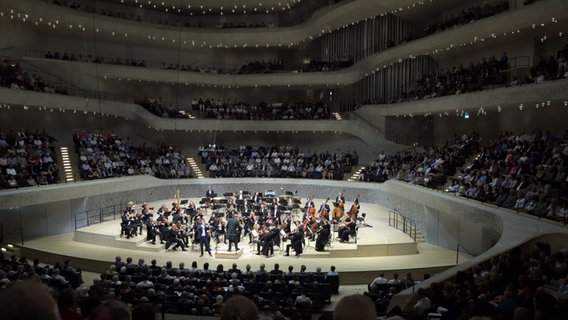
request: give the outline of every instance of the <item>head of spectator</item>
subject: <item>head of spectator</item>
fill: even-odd
[[[365,320],[372,320],[376,319],[376,313],[374,304],[372,300],[367,296],[356,294],[342,298],[337,304],[334,310],[334,320],[348,320],[352,319]]]
[[[136,305],[132,310],[132,320],[154,320],[156,317],[156,310],[155,306],[151,303],[147,302],[141,302]]]
[[[220,320],[232,320],[236,319],[243,320],[256,320],[258,313],[258,309],[255,303],[251,300],[243,296],[238,295],[233,297],[226,301],[221,310]]]
[[[89,320],[130,320],[132,319],[130,310],[126,306],[123,302],[116,300],[112,299],[100,305],[92,311]]]
[[[0,293],[0,308],[2,314],[1,318],[4,320],[29,320],[36,319],[59,320],[60,318],[56,301],[49,292],[47,287],[37,282],[25,281],[9,288]]]

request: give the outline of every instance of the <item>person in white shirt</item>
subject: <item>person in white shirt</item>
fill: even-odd
[[[377,289],[382,286],[388,284],[388,279],[386,278],[385,277],[384,273],[380,273],[378,277],[373,280],[370,285],[370,289],[373,290]]]

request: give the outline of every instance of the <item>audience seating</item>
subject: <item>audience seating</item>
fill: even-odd
[[[191,167],[187,164],[181,151],[169,145],[159,145],[155,148],[144,145],[135,145],[128,140],[111,133],[87,132],[74,131],[73,137],[81,171],[81,178],[86,179],[95,179],[144,174],[152,175],[158,178],[193,178]]]
[[[17,132],[0,132],[0,189],[27,187],[54,184],[59,182],[59,171],[54,143],[57,141],[44,130],[32,132],[25,130],[21,130]]]

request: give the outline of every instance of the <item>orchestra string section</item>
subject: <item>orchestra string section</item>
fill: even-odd
[[[306,247],[313,246],[316,251],[327,251],[334,241],[349,242],[351,238],[356,239],[356,223],[362,219],[359,215],[360,208],[359,195],[353,198],[349,207],[343,190],[332,197],[316,202],[314,193],[303,198],[290,191],[284,191],[278,196],[274,190],[255,191],[253,192],[242,190],[219,195],[209,186],[201,200],[181,199],[178,191],[174,202],[170,205],[163,204],[159,208],[155,208],[146,203],[139,205],[129,202],[121,216],[121,237],[131,238],[140,235],[145,235],[147,242],[154,245],[160,244],[165,246],[166,252],[179,250],[186,251],[190,248],[199,247],[200,256],[220,251],[237,253],[243,251],[243,244],[248,246],[253,254],[269,257],[273,255],[275,247],[287,256],[293,255],[300,256]]]

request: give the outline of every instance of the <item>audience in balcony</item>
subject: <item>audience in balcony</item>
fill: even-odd
[[[391,102],[400,102],[434,98],[440,96],[453,95],[484,90],[493,85],[506,85],[508,82],[508,58],[505,52],[500,58],[490,57],[489,59],[485,58],[481,61],[474,64],[473,62],[466,66],[461,65],[458,67],[455,66],[447,70],[441,69],[433,74],[425,74],[412,85],[408,91],[403,93],[399,98]]]
[[[548,131],[535,131],[516,134],[509,132],[504,132],[490,141],[488,146],[484,147],[481,152],[469,165],[464,168],[459,178],[455,180],[449,190],[469,198],[528,213],[544,218],[560,221],[568,224],[568,181],[566,175],[568,163],[565,161],[568,156],[568,132],[562,137],[556,136]]]
[[[479,135],[475,134],[450,138],[445,142],[437,146],[423,148],[419,148],[413,151],[400,152],[392,156],[387,155],[383,152],[364,169],[359,177],[359,181],[372,182],[383,182],[390,178],[394,178],[401,180],[428,187],[436,188],[445,184],[448,176],[452,176],[456,171],[456,169],[464,164],[467,158],[479,149],[480,142]]]
[[[59,182],[58,167],[56,160],[54,144],[55,139],[44,130],[43,131],[37,130],[33,132],[25,130],[21,130],[17,132],[4,132],[0,131],[0,189],[25,187],[52,184]]]
[[[488,146],[480,147],[479,137],[476,133],[451,139],[439,146],[426,148],[412,152],[408,151],[391,156],[381,153],[361,174],[359,180],[381,182],[393,176],[397,179],[428,187],[437,188],[444,186],[448,178],[455,174],[457,168],[462,167],[459,175],[450,184],[446,191],[476,200],[557,221],[568,223],[568,161],[568,130],[563,137],[557,136],[548,131],[533,131],[516,134],[509,132],[503,132],[498,136],[489,140]],[[475,159],[465,161],[477,153]]]
[[[180,150],[170,145],[159,145],[155,147],[150,147],[145,144],[136,145],[128,139],[124,139],[112,133],[86,132],[74,131],[73,138],[78,156],[82,179],[95,179],[135,175],[146,174],[155,176],[159,178],[189,178],[193,176],[191,168],[186,162]]]
[[[356,152],[331,154],[329,152],[319,153],[299,150],[298,146],[247,146],[225,147],[221,145],[209,145],[200,148],[199,153],[202,162],[206,167],[211,177],[273,177],[342,180],[345,173],[351,172],[351,167],[358,164],[358,157]]]
[[[194,113],[209,119],[244,120],[328,120],[333,118],[327,104],[321,102],[309,103],[311,102],[269,103],[262,102],[255,104],[242,101],[225,101],[217,99],[195,99],[191,101],[191,108]]]
[[[295,66],[286,68],[283,59],[274,59],[247,61],[240,66],[231,67],[226,65],[216,66],[209,66],[193,64],[189,65],[163,62],[159,63],[146,63],[145,60],[123,59],[116,57],[107,57],[65,53],[47,51],[43,56],[47,59],[84,62],[138,67],[161,68],[159,69],[218,74],[257,74],[281,72],[310,72],[333,71],[347,68],[353,65],[353,59],[341,60],[328,60],[312,59],[309,63],[299,67]]]
[[[566,297],[562,295],[567,272],[566,263],[568,256],[564,250],[552,252],[549,243],[537,242],[534,246],[526,248],[522,247],[513,248],[506,252],[495,256],[484,262],[478,264],[467,270],[458,272],[455,277],[439,283],[433,283],[427,288],[420,288],[402,311],[406,319],[425,319],[429,313],[437,314],[438,319],[468,319],[474,317],[497,319],[520,319],[516,315],[525,314],[525,319],[563,319],[568,309],[566,302]]]
[[[185,111],[181,110],[174,106],[171,102],[167,104],[163,102],[161,97],[156,98],[152,97],[145,96],[142,98],[136,98],[135,103],[142,106],[153,114],[160,117],[169,118],[188,119],[189,115]]]
[[[27,90],[48,93],[68,95],[67,87],[60,85],[53,85],[43,80],[41,76],[32,74],[28,72],[23,71],[19,62],[7,59],[3,59],[0,63],[0,86],[3,87],[18,90]]]
[[[472,7],[461,10],[461,11],[452,13],[448,16],[443,17],[442,19],[429,24],[425,27],[421,36],[419,37],[423,37],[440,32],[473,22],[508,10],[509,6],[509,1],[500,1],[493,4],[489,4],[485,2],[481,5],[477,5]]]
[[[342,60],[330,60],[312,59],[308,64],[301,67],[299,71],[302,72],[307,72],[334,71],[351,67],[354,62],[352,56],[348,59]]]
[[[284,61],[280,59],[281,60],[271,60],[266,61],[264,60],[247,62],[242,66],[238,72],[240,74],[245,74],[266,73],[271,73],[277,71],[284,70]]]

